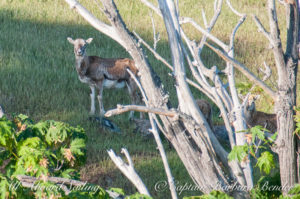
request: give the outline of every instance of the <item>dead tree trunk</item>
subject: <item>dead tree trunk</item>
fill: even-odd
[[[296,104],[296,85],[298,62],[298,36],[299,22],[298,3],[296,0],[291,4],[286,3],[287,33],[287,44],[285,54],[283,51],[277,21],[273,20],[276,15],[275,1],[269,0],[270,34],[273,44],[274,49],[273,49],[278,75],[278,87],[277,98],[275,102],[275,111],[277,116],[278,136],[276,142],[277,146],[276,151],[278,153],[279,159],[281,182],[283,189],[283,193],[286,194],[298,181],[297,176],[298,170],[297,172],[296,144],[294,134],[293,134],[295,125],[294,122],[294,111],[293,109]]]

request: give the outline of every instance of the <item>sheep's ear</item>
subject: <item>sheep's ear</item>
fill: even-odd
[[[70,37],[69,37],[66,39],[70,42],[68,43],[74,44],[74,40]]]
[[[86,40],[86,43],[90,44],[92,42],[93,38],[90,38]]]

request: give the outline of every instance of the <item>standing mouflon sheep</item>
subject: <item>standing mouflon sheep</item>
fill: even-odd
[[[122,88],[126,85],[133,104],[136,104],[139,100],[137,90],[137,86],[135,82],[127,71],[128,68],[133,74],[137,76],[138,71],[133,60],[126,58],[101,58],[97,56],[86,56],[86,46],[92,42],[93,38],[90,38],[86,40],[79,38],[75,40],[69,37],[67,39],[70,43],[74,45],[75,65],[78,75],[80,81],[89,85],[91,90],[91,105],[90,114],[95,115],[95,88],[97,88],[99,92],[97,97],[99,103],[100,115],[103,116],[105,112],[103,105],[102,98],[103,88]],[[131,112],[129,117],[132,118],[133,116],[133,112]]]
[[[257,95],[250,95],[246,104],[244,108],[244,112],[247,125],[250,127],[255,127],[253,126],[259,125],[265,128],[271,132],[271,133],[275,133],[277,130],[277,121],[276,114],[270,114],[256,110],[255,101],[261,96]]]

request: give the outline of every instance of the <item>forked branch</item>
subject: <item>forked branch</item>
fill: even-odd
[[[122,148],[121,152],[125,155],[127,159],[129,164],[127,164],[123,161],[121,157],[117,156],[113,150],[112,149],[107,151],[110,157],[115,164],[119,169],[135,186],[138,189],[139,193],[144,194],[148,196],[150,196],[150,194],[147,188],[139,176],[136,172],[132,161],[130,157],[129,153],[126,148]]]

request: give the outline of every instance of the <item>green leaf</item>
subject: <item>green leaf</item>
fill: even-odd
[[[52,122],[50,123],[50,127],[47,132],[46,136],[46,140],[49,145],[51,145],[54,141],[54,144],[63,142],[67,136],[67,134],[62,133],[62,129],[61,126],[56,125],[56,123]]]
[[[120,194],[123,195],[125,195],[125,193],[123,189],[119,188],[110,188],[109,190]]]
[[[9,194],[9,184],[6,178],[4,177],[0,177],[0,197],[1,199],[5,199],[7,198],[6,195]]]
[[[265,139],[264,132],[265,131],[269,131],[265,129],[261,126],[259,125],[258,125],[256,126],[255,126],[251,128],[250,127],[250,132],[252,135],[252,140],[253,144],[255,142],[255,138],[257,137],[261,140],[264,140]]]
[[[274,158],[273,156],[270,152],[266,151],[261,154],[261,156],[257,159],[257,163],[256,166],[259,167],[260,171],[264,171],[267,174],[269,174],[272,168],[275,168]]]
[[[61,173],[61,177],[69,179],[71,179],[73,176],[70,174],[77,171],[74,169],[68,169],[66,170]]]
[[[145,194],[136,193],[135,194],[125,197],[125,199],[152,199],[152,197],[144,195]]]
[[[41,147],[41,141],[39,137],[34,137],[30,138],[27,138],[26,140],[19,142],[18,147],[18,155],[20,156],[24,155],[28,155],[28,153],[31,153],[35,151],[37,151],[33,149],[37,149]]]
[[[39,122],[32,127],[33,130],[38,134],[42,136],[44,136],[46,134],[49,127],[50,126],[48,122],[47,122],[41,121],[43,122]]]
[[[84,155],[84,153],[80,150],[84,148],[85,148],[85,140],[83,139],[77,138],[73,140],[70,145],[71,152],[76,155]]]
[[[183,197],[183,199],[232,199],[234,198],[229,196],[225,193],[220,191],[213,190],[215,191],[212,191],[211,193],[200,196],[195,196]]]
[[[14,126],[12,122],[10,121],[4,120],[0,120],[0,146],[6,147],[8,145],[12,145],[12,140],[14,136],[13,135],[14,131],[15,131],[13,127]]]
[[[248,149],[249,149],[247,144],[244,145],[236,146],[234,146],[234,147],[230,153],[229,153],[228,157],[229,161],[237,160],[241,163],[248,154]]]
[[[293,195],[300,194],[300,184],[297,184],[287,193]]]
[[[275,133],[270,137],[272,141],[275,141],[278,135],[278,132]]]

